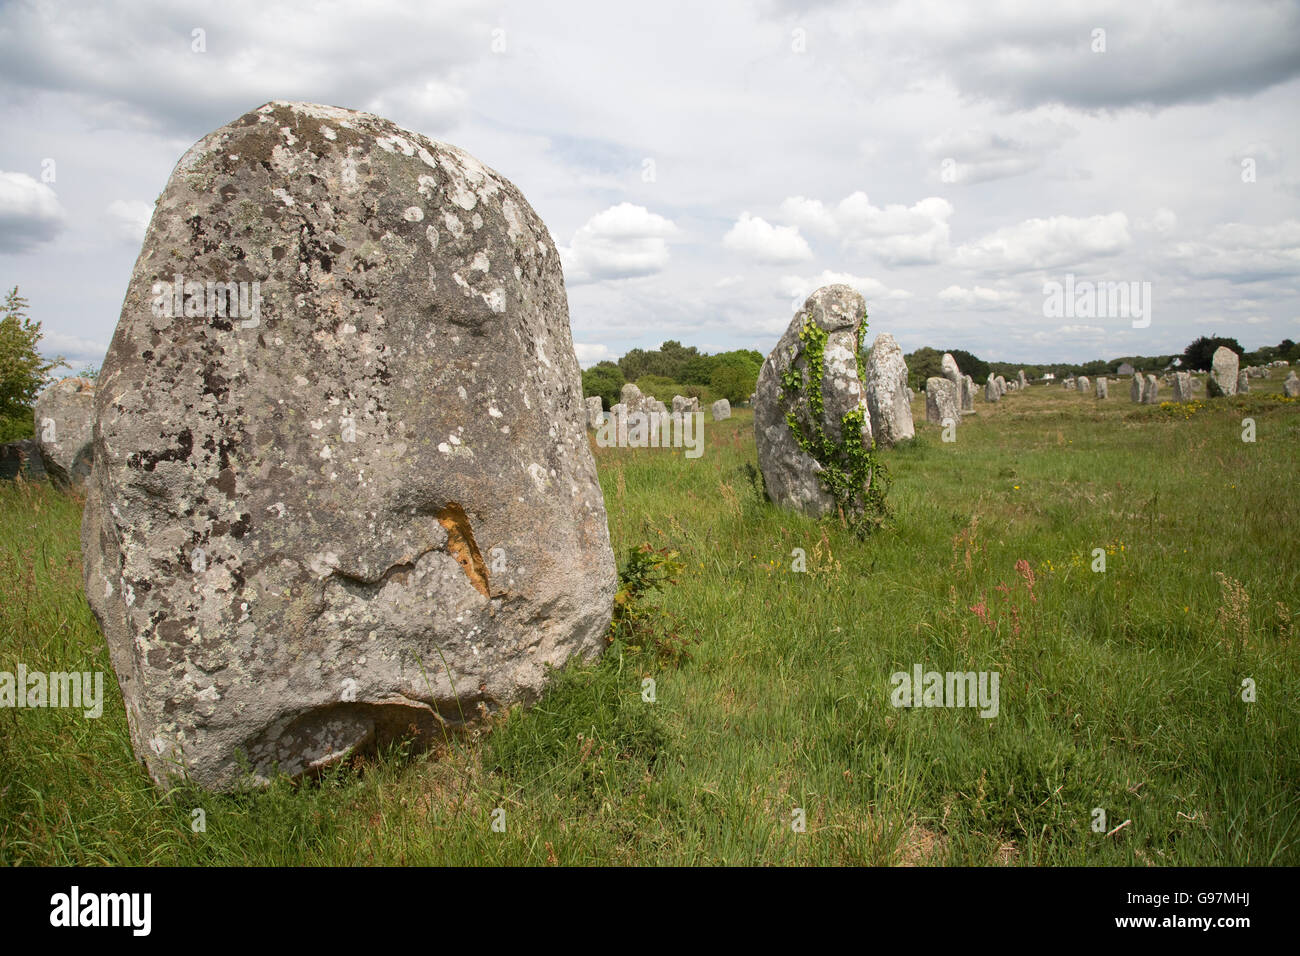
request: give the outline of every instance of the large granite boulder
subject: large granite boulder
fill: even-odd
[[[787,419],[791,414],[804,437],[821,433],[831,442],[859,441],[865,448],[872,448],[871,423],[858,367],[858,339],[866,313],[863,297],[847,285],[837,284],[818,289],[806,301],[763,364],[757,382],[754,425],[758,459],[769,498],[778,505],[816,517],[830,513],[838,506],[835,498],[819,477],[825,465],[802,448]],[[800,336],[807,322],[826,338],[819,358],[808,347],[807,336]],[[809,392],[817,375],[821,380],[822,413],[816,414]],[[857,435],[845,436],[845,421],[857,429]]]
[[[993,403],[1000,402],[1001,394],[994,376],[990,376],[986,382],[984,397],[986,402]]]
[[[1081,393],[1085,393],[1091,391],[1091,384],[1090,379],[1086,376],[1080,376],[1077,380],[1077,388]]]
[[[926,421],[942,424],[946,420],[950,420],[955,424],[960,424],[960,390],[957,384],[946,378],[930,377],[926,383]]]
[[[64,485],[82,486],[90,473],[93,455],[92,443],[95,385],[91,380],[77,375],[59,380],[46,387],[37,397],[34,403],[35,436],[46,472],[52,480]]]
[[[515,186],[468,154],[372,115],[324,106],[275,101],[206,136],[182,157],[157,203],[98,384],[92,476],[82,532],[87,597],[105,633],[126,706],[133,746],[159,784],[176,772],[214,790],[264,782],[277,770],[296,776],[410,733],[425,741],[542,691],[550,668],[602,650],[617,581],[604,503],[583,424],[584,408],[560,262],[547,228]],[[210,283],[238,283],[239,308],[214,308]]]
[[[1225,346],[1220,346],[1214,352],[1212,358],[1212,368],[1207,381],[1207,394],[1211,397],[1226,397],[1237,393],[1239,370],[1239,357],[1235,352]]]
[[[901,348],[891,334],[882,332],[876,336],[868,357],[863,380],[873,436],[878,445],[889,448],[904,440],[914,438],[915,432],[908,385],[908,371]]]

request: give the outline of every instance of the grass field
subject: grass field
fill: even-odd
[[[706,428],[703,458],[662,450],[595,449],[620,567],[636,546],[676,550],[685,569],[642,610],[681,637],[617,639],[597,664],[569,667],[541,703],[425,756],[387,755],[333,770],[320,781],[237,796],[155,791],[133,755],[107,652],[81,591],[78,501],[44,486],[0,484],[0,670],[104,670],[110,690],[103,717],[87,720],[78,711],[0,709],[0,864],[700,864],[1251,865],[1300,863],[1300,402],[1281,398],[1278,370],[1246,396],[1187,406],[1132,406],[1123,380],[1106,403],[1057,387],[1012,394],[963,421],[956,442],[945,444],[916,401],[917,441],[884,455],[893,477],[891,525],[867,540],[760,503],[745,468],[756,461],[749,411]],[[1000,713],[987,720],[972,709],[894,708],[889,675],[921,664],[926,670],[999,672]],[[794,548],[805,549],[807,571],[793,572]],[[1254,419],[1256,441],[1243,441],[1243,418]],[[643,701],[643,678],[654,679],[654,703]],[[492,829],[495,809],[504,810],[505,833]],[[1241,699],[1249,677],[1257,698]]]

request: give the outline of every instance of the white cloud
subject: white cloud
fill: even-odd
[[[9,253],[30,251],[40,244],[54,238],[64,226],[64,212],[53,189],[24,173],[0,171],[0,251]]]
[[[933,179],[949,184],[973,184],[1025,174],[1041,167],[1050,153],[1078,133],[1075,128],[1059,122],[1039,121],[1023,124],[1007,131],[996,131],[979,127],[948,131],[927,141],[922,148],[934,164]]]
[[[88,363],[94,365],[100,364],[106,354],[108,347],[106,343],[83,337],[61,333],[56,331],[43,330],[40,345],[42,354],[52,357],[61,356],[70,361],[74,366]]]
[[[742,212],[741,216],[723,238],[723,247],[764,264],[774,264],[789,263],[811,259],[813,255],[807,242],[794,227],[774,226],[762,218],[750,216],[749,212]]]
[[[135,200],[113,200],[105,210],[113,222],[115,235],[125,241],[137,244],[142,242],[154,210],[154,203]]]
[[[1128,248],[1132,243],[1126,214],[1120,212],[1083,218],[1057,216],[1046,219],[1035,218],[997,230],[958,248],[955,263],[969,269],[1007,273],[1077,264],[1096,257],[1114,255]]]
[[[670,220],[649,211],[645,207],[623,202],[592,217],[576,232],[569,246],[559,246],[567,283],[574,284],[646,276],[660,272],[667,266],[670,256],[667,240],[678,233],[678,229]]]
[[[863,295],[870,305],[871,301],[884,299],[896,301],[906,300],[913,296],[910,292],[900,289],[891,289],[878,279],[828,270],[824,270],[819,276],[803,277],[788,275],[781,277],[777,285],[778,295],[789,298],[795,303],[794,307],[798,308],[808,296],[818,289],[828,285],[839,284],[848,285]]]
[[[580,366],[585,369],[599,362],[613,359],[614,355],[606,345],[597,343],[581,343],[575,342],[574,347]]]
[[[1292,277],[1300,273],[1300,219],[1288,219],[1275,224],[1261,226],[1232,222],[1213,227],[1203,240],[1178,243],[1170,252],[1170,257],[1179,263],[1188,274],[1204,277],[1226,278],[1236,281],[1252,281],[1263,278]]]
[[[1143,231],[1156,233],[1162,236],[1167,236],[1176,228],[1178,221],[1176,214],[1168,208],[1159,207],[1149,220],[1145,219],[1137,221],[1136,228]]]
[[[998,309],[1016,303],[1019,299],[1019,295],[1012,291],[995,289],[978,286],[968,289],[953,284],[938,292],[938,299],[950,308],[982,309]]]
[[[798,196],[786,198],[781,207],[783,217],[812,231],[839,238],[843,247],[857,253],[874,255],[887,263],[900,265],[934,263],[941,260],[948,253],[949,231],[948,220],[954,212],[951,203],[940,197],[927,197],[910,206],[891,204],[881,207],[874,206],[865,192],[857,191],[844,198],[832,209],[819,200]]]

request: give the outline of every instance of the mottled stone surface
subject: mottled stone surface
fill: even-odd
[[[823,412],[819,423],[832,441],[843,441],[841,423],[845,415],[860,408],[864,412],[860,438],[866,448],[872,444],[871,424],[857,362],[857,340],[866,311],[863,297],[847,285],[838,284],[820,288],[808,298],[762,366],[757,383],[754,422],[758,459],[769,498],[777,504],[818,518],[836,508],[835,498],[823,488],[818,477],[822,465],[800,448],[786,418],[792,412],[803,428],[812,431],[814,418],[805,388],[783,393],[782,378],[789,369],[799,373],[807,383],[809,357],[798,334],[808,318],[828,334],[822,361]]]
[[[1300,397],[1300,378],[1298,378],[1296,372],[1292,370],[1283,383],[1283,391],[1286,396],[1291,397]]]
[[[1095,386],[1096,398],[1099,400],[1108,399],[1108,389],[1109,383],[1107,377],[1103,376],[1099,376],[1096,381]]]
[[[962,384],[963,376],[961,371],[953,356],[949,353],[944,353],[941,360],[941,376],[952,382],[960,388]]]
[[[594,428],[598,427],[604,417],[603,404],[603,399],[599,396],[590,396],[585,399],[587,427]]]
[[[1000,401],[1001,395],[994,377],[990,376],[986,383],[984,394],[985,401],[991,403],[996,403]]]
[[[963,375],[961,383],[961,411],[964,413],[969,413],[974,411],[974,398],[976,389],[973,379],[968,375]]]
[[[12,480],[20,476],[26,480],[44,480],[47,476],[37,441],[33,439],[24,439],[8,443],[0,444],[0,479]]]
[[[1251,388],[1248,374],[1244,370],[1238,373],[1237,394],[1246,394],[1250,392]]]
[[[605,509],[589,446],[559,257],[545,226],[514,185],[464,152],[365,113],[277,101],[206,136],[182,158],[157,203],[99,380],[92,473],[82,532],[87,597],[104,631],[126,704],[133,746],[157,782],[182,769],[201,786],[223,790],[241,784],[244,756],[260,783],[277,768],[298,775],[415,730],[426,739],[512,702],[536,699],[553,665],[601,651],[617,580]],[[156,286],[180,272],[198,281],[259,281],[261,304],[257,315],[167,315]]]
[[[889,448],[904,440],[914,438],[915,431],[911,408],[911,395],[907,384],[908,372],[902,351],[892,335],[882,332],[876,336],[868,357],[863,379],[873,436],[879,446]]]
[[[1144,387],[1144,379],[1141,373],[1134,373],[1131,378],[1130,387],[1130,395],[1132,403],[1141,403]]]
[[[1212,368],[1207,381],[1207,394],[1211,397],[1222,397],[1234,395],[1237,391],[1239,368],[1239,356],[1226,346],[1219,346],[1212,355]]]
[[[719,421],[731,418],[731,409],[729,401],[724,398],[713,402],[711,406],[711,413],[713,421]]]
[[[52,480],[65,485],[82,486],[90,474],[93,453],[92,442],[95,387],[93,382],[84,377],[74,376],[52,383],[39,394],[34,403],[35,436],[46,472]]]
[[[620,403],[626,407],[628,413],[649,411],[646,405],[646,398],[635,383],[627,383],[622,386],[620,397]]]
[[[926,383],[926,421],[942,424],[946,418],[956,424],[960,424],[960,391],[958,386],[947,378],[929,377]]]
[[[1019,388],[1023,389],[1027,387],[1028,384],[1025,372],[1022,368],[1018,373],[1018,380]]]
[[[1157,378],[1154,374],[1146,374],[1142,392],[1142,404],[1158,404],[1159,398],[1159,382]]]
[[[1080,376],[1077,380],[1077,387],[1080,392],[1085,393],[1089,392],[1091,389],[1091,382],[1087,376]]]

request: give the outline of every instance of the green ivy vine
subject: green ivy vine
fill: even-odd
[[[786,421],[800,448],[823,467],[818,476],[823,487],[836,501],[841,521],[862,538],[882,524],[889,514],[885,500],[889,484],[888,472],[876,454],[875,442],[864,446],[862,434],[866,410],[860,406],[841,418],[841,441],[834,440],[823,427],[824,409],[823,376],[825,346],[829,335],[808,316],[799,333],[805,357],[805,368],[801,370],[792,363],[781,375],[781,392],[783,400],[790,400],[802,392],[807,398],[811,422],[806,428],[793,409],[786,412]],[[867,326],[866,313],[857,332],[856,355],[860,355]]]

